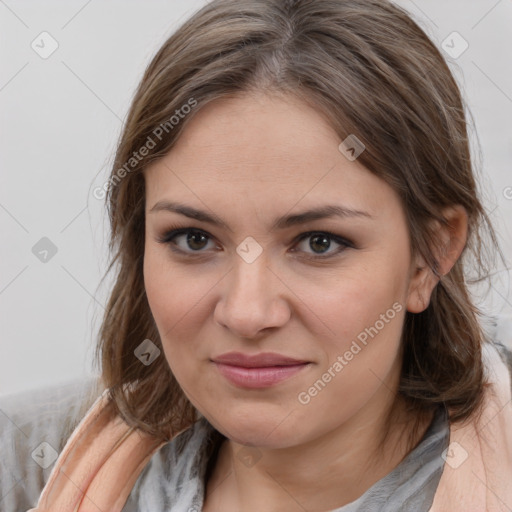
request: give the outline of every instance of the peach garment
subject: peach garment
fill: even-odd
[[[39,499],[37,507],[26,512],[121,512],[139,475],[152,456],[167,441],[159,441],[146,434],[131,428],[120,418],[109,419],[105,411],[108,390],[105,390],[92,406],[69,438],[54,467]],[[487,392],[484,411],[479,421],[473,420],[462,426],[450,428],[450,443],[444,468],[430,512],[503,512],[512,510],[512,411],[510,374],[495,348],[485,346],[484,357],[494,394]]]

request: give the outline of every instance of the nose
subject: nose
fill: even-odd
[[[237,337],[249,339],[257,338],[272,328],[284,326],[291,316],[290,308],[285,295],[287,288],[269,267],[266,259],[261,257],[249,264],[241,258],[236,261],[232,270],[223,281],[223,286],[220,299],[216,305],[214,315],[216,322],[234,333]]]

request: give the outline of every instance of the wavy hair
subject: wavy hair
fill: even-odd
[[[485,279],[499,249],[497,238],[480,198],[472,162],[464,104],[457,83],[439,50],[405,10],[385,0],[213,0],[193,15],[167,39],[147,67],[134,97],[118,143],[106,198],[111,230],[109,272],[115,269],[115,279],[101,326],[96,353],[105,387],[109,388],[113,410],[132,426],[167,439],[197,419],[199,414],[184,394],[164,357],[159,357],[149,366],[142,364],[133,352],[147,338],[161,348],[161,341],[146,296],[143,278],[145,231],[145,185],[143,169],[170,151],[184,128],[203,106],[219,98],[254,91],[296,96],[321,112],[342,140],[353,133],[367,146],[357,161],[396,190],[406,213],[413,255],[420,253],[439,279],[427,308],[419,314],[406,313],[402,337],[403,359],[399,395],[418,416],[443,403],[452,422],[463,421],[479,410],[486,382],[480,349],[488,340],[478,317],[481,313],[470,296],[467,284]],[[447,275],[438,275],[434,249],[437,239],[430,221],[446,222],[440,213],[444,207],[460,203],[468,213],[468,238],[463,253]],[[179,114],[179,124],[171,121]]]

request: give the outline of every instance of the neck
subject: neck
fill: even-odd
[[[297,446],[275,449],[251,448],[226,439],[220,447],[211,476],[207,482],[204,511],[214,510],[254,512],[263,510],[274,512],[335,509],[354,501],[375,483],[395,468],[420,440],[431,422],[433,414],[421,420],[406,411],[402,401],[395,401],[395,395],[385,391],[386,401],[381,393],[377,393],[369,403],[347,422],[306,443]],[[389,414],[392,410],[393,421],[391,427],[387,430]],[[389,432],[385,440],[381,437],[383,432]],[[380,414],[375,415],[376,408],[380,408]],[[244,455],[239,457],[240,449]]]

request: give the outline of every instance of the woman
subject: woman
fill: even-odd
[[[117,275],[100,334],[101,385],[90,396],[100,395],[72,429],[50,474],[40,482],[41,497],[31,510],[188,511],[459,511],[511,510],[512,412],[508,352],[488,338],[466,284],[487,274],[486,248],[497,247],[495,235],[480,201],[471,164],[463,103],[457,86],[441,54],[405,12],[388,2],[361,0],[234,1],[213,0],[169,38],[151,62],[135,95],[119,145],[106,190]]]

